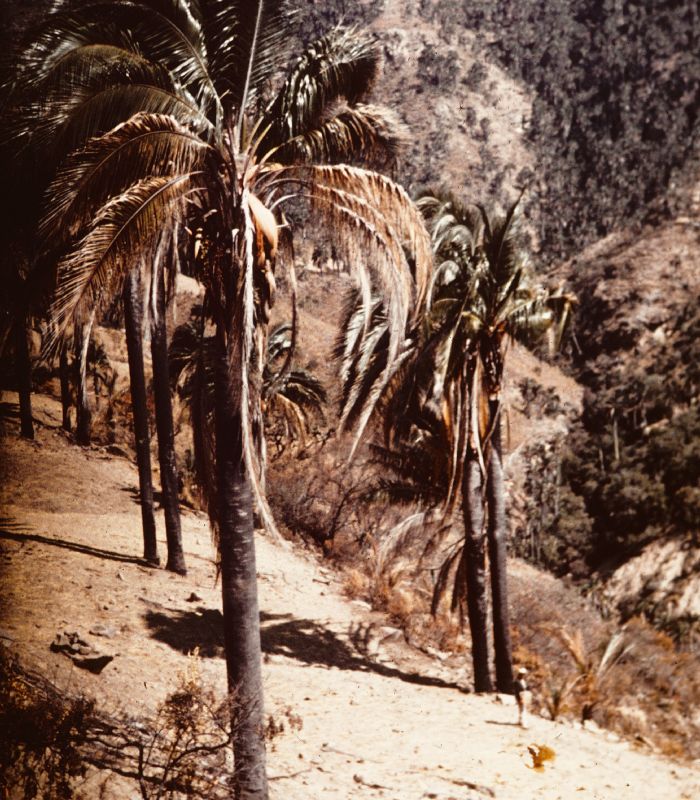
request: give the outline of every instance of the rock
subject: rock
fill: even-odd
[[[380,626],[381,640],[383,642],[392,641],[402,641],[405,637],[404,631],[398,628],[389,626]]]
[[[87,670],[95,674],[100,674],[104,667],[108,664],[115,658],[111,655],[102,655],[82,658],[73,657],[73,661],[77,667]]]
[[[449,660],[450,654],[439,650],[431,646],[427,646],[424,648],[424,652],[432,657],[437,659],[443,662]]]
[[[109,444],[111,445],[106,446],[105,450],[108,454],[129,459],[130,457],[128,453],[124,449],[119,446],[114,444]]]
[[[117,635],[117,631],[114,627],[110,626],[106,626],[102,624],[98,623],[90,628],[89,633],[92,635],[98,636],[106,638],[113,638]]]
[[[197,593],[193,592],[186,598],[187,603],[188,602],[195,602],[202,601],[203,598],[198,595]]]
[[[114,659],[114,655],[103,654],[98,651],[88,642],[80,637],[77,632],[58,633],[49,648],[54,652],[58,652],[70,658],[77,667],[87,670],[98,675],[104,668],[108,664]]]

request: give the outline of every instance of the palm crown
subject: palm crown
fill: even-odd
[[[378,57],[370,41],[353,30],[335,29],[305,49],[275,95],[268,88],[288,58],[290,8],[283,1],[250,3],[195,0],[124,0],[114,3],[64,2],[49,18],[22,59],[16,85],[28,85],[17,104],[15,134],[30,148],[45,150],[55,161],[68,152],[46,193],[47,207],[41,225],[43,248],[60,257],[51,314],[57,336],[77,318],[85,318],[110,301],[119,290],[126,271],[138,260],[148,272],[177,251],[186,230],[198,230],[202,244],[196,264],[208,290],[208,307],[215,322],[225,332],[238,377],[238,393],[248,396],[250,368],[262,369],[264,345],[254,331],[264,325],[274,285],[273,268],[280,241],[280,210],[289,199],[301,199],[336,228],[363,280],[386,300],[389,322],[389,354],[395,359],[417,282],[425,282],[430,261],[429,242],[415,210],[403,190],[379,174],[347,164],[358,158],[384,164],[395,158],[400,140],[392,114],[363,102],[377,73]]]

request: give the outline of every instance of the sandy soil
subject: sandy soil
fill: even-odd
[[[460,659],[436,660],[408,646],[380,615],[343,597],[335,576],[312,555],[260,534],[258,559],[265,659],[264,672],[267,712],[282,717],[288,708],[301,717],[303,728],[283,734],[268,754],[273,797],[294,800],[317,798],[465,799],[486,797],[548,800],[595,799],[674,800],[700,798],[700,771],[642,752],[606,733],[586,731],[536,718],[528,731],[516,727],[514,705],[496,698],[476,696],[466,691],[467,673]],[[93,695],[107,710],[149,715],[175,685],[189,650],[200,647],[203,676],[223,693],[225,685],[220,607],[207,522],[200,514],[184,513],[184,539],[190,573],[185,579],[140,564],[140,514],[135,501],[136,469],[125,459],[70,445],[59,430],[60,408],[48,397],[36,397],[37,439],[33,444],[17,439],[16,396],[5,392],[0,404],[3,414],[0,447],[0,641],[61,686]],[[56,634],[66,630],[87,634],[98,622],[115,628],[115,636],[97,643],[116,658],[97,676],[74,668],[67,658],[48,649]],[[556,751],[556,760],[541,773],[529,769],[528,744],[546,744]],[[123,783],[113,785],[112,800],[138,797],[136,790]],[[97,796],[97,788],[87,785],[83,797]]]

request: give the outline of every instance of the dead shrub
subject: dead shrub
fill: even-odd
[[[69,697],[41,676],[25,671],[0,648],[0,789],[3,797],[20,796],[26,800],[67,800],[75,795],[76,785],[86,773],[88,765],[129,778],[145,800],[180,800],[186,798],[213,800],[229,798],[232,792],[231,705],[228,699],[219,702],[213,692],[202,683],[198,657],[195,652],[180,677],[177,688],[166,699],[152,720],[110,716],[85,697]],[[289,725],[297,719],[289,711]],[[239,718],[245,709],[236,709]]]

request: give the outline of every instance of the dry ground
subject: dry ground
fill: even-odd
[[[389,798],[396,800],[496,797],[500,800],[687,799],[700,797],[700,771],[641,752],[610,736],[536,718],[527,732],[515,726],[514,706],[465,692],[465,669],[457,659],[439,662],[399,641],[378,614],[343,597],[336,579],[314,556],[261,534],[258,541],[267,712],[281,719],[288,708],[301,717],[304,727],[278,737],[268,757],[273,797],[294,800],[313,798]],[[136,469],[125,459],[70,445],[59,430],[60,408],[52,398],[36,397],[37,440],[33,444],[17,439],[15,394],[2,396],[3,424],[0,461],[0,572],[2,579],[0,638],[30,667],[37,668],[63,687],[94,695],[106,710],[148,715],[172,689],[191,649],[201,649],[203,678],[223,692],[225,684],[219,595],[206,519],[191,512],[184,514],[184,538],[190,573],[185,579],[140,564],[140,513],[135,501]],[[97,676],[74,668],[67,658],[48,649],[56,634],[65,630],[81,632],[116,658]],[[556,761],[539,774],[528,767],[527,745],[545,744],[556,750]],[[124,782],[112,784],[112,800],[139,797],[136,789]],[[98,639],[88,633],[98,622],[116,629],[113,639]],[[97,797],[97,774],[82,788],[82,798]]]

